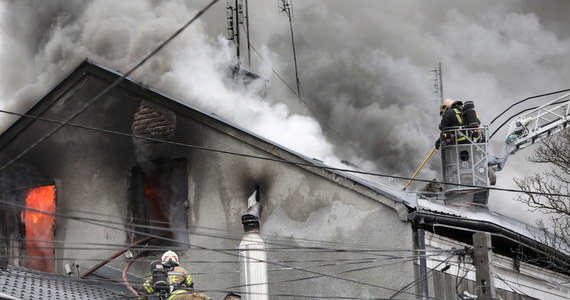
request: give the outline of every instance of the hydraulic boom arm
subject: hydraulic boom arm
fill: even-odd
[[[541,106],[523,114],[514,121],[510,123],[507,134],[504,147],[500,155],[495,157],[489,161],[489,165],[493,170],[498,171],[502,170],[509,156],[543,139],[559,132],[567,127],[570,120],[570,92]]]

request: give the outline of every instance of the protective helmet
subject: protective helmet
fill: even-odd
[[[457,101],[452,99],[447,98],[441,102],[440,109],[440,116],[442,116],[446,110],[447,111],[450,107],[451,109],[452,105]]]
[[[163,265],[171,266],[175,266],[179,265],[179,260],[177,254],[174,252],[169,250],[162,255],[162,259],[161,260]]]

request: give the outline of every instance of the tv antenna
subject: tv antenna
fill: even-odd
[[[235,42],[236,48],[237,66],[239,67],[241,63],[240,52],[240,25],[244,25],[244,19],[245,19],[248,48],[248,61],[251,65],[250,49],[249,36],[249,18],[247,14],[247,0],[246,1],[246,13],[244,16],[244,5],[243,0],[226,0],[227,22],[227,39]]]
[[[442,71],[442,65],[440,61],[436,66],[435,69],[429,71],[434,72],[435,78],[434,82],[435,96],[436,94],[435,102],[440,103],[443,101],[443,92]]]
[[[297,60],[296,55],[296,50],[294,40],[293,30],[292,23],[293,14],[292,5],[292,0],[278,0],[278,9],[280,15],[285,15],[288,17],[290,25],[291,40],[292,44],[295,72],[296,83],[297,91],[297,95],[299,99],[301,98],[300,89],[300,82],[298,74]]]

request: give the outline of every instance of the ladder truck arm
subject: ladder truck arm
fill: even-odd
[[[496,171],[503,170],[509,156],[529,146],[561,131],[567,127],[570,120],[570,92],[521,115],[514,121],[510,123],[504,145],[500,155],[496,156],[489,160],[489,167]]]

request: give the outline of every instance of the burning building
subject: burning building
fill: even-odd
[[[235,261],[235,263],[216,264],[212,273],[212,266],[191,265],[189,271],[204,274],[195,276],[196,285],[206,289],[239,284],[239,276],[231,277],[222,274],[238,270],[237,257],[222,251],[205,251],[210,248],[237,249],[239,241],[232,238],[232,234],[242,235],[241,216],[253,187],[258,184],[265,200],[264,233],[268,235],[297,237],[311,240],[336,241],[366,245],[372,240],[384,241],[384,247],[413,249],[412,233],[403,214],[406,210],[403,203],[396,201],[342,176],[322,169],[319,163],[294,153],[224,121],[216,116],[184,104],[130,80],[124,80],[67,125],[21,157],[20,161],[34,167],[54,193],[55,213],[38,207],[38,211],[54,223],[52,237],[36,237],[46,243],[58,243],[49,248],[52,254],[36,254],[12,251],[30,246],[18,244],[32,236],[22,235],[20,228],[5,227],[2,251],[13,265],[26,265],[24,260],[38,256],[50,266],[37,269],[64,273],[64,264],[75,263],[82,273],[99,260],[111,255],[116,249],[87,250],[65,244],[96,242],[106,245],[127,245],[150,235],[145,255],[153,255],[165,249],[178,249],[183,259],[195,261]],[[58,125],[50,120],[63,120],[121,75],[86,60],[66,77],[27,113],[2,134],[0,145],[3,165]],[[1,212],[22,223],[35,208],[23,198],[9,202],[3,195],[2,202],[16,212]],[[388,278],[389,285],[404,285],[415,268],[412,262],[403,262],[385,269],[393,275]],[[148,275],[148,258],[133,263],[131,271],[141,276]],[[379,276],[376,270],[360,272],[361,280]],[[272,160],[314,164],[317,168],[281,163]],[[317,280],[310,285],[329,289],[327,280]],[[213,242],[209,230],[220,230],[224,233]],[[350,290],[350,282],[338,284],[338,292]],[[119,259],[109,265],[120,269],[126,264]],[[274,259],[292,256],[284,252],[276,252]],[[282,287],[283,291],[298,289],[291,283]],[[19,172],[14,163],[10,168],[11,172]],[[12,176],[3,171],[3,181]],[[253,159],[248,156],[264,157],[268,159]],[[280,274],[271,279],[280,280]]]
[[[415,195],[372,183],[350,174],[332,170],[317,160],[300,155],[223,120],[217,116],[180,102],[127,78],[40,144],[34,144],[122,75],[86,60],[66,77],[0,136],[0,166],[7,166],[0,174],[2,245],[0,252],[10,264],[48,272],[67,273],[65,265],[74,264],[83,275],[97,262],[117,257],[108,265],[147,277],[149,262],[159,253],[168,249],[176,250],[181,255],[182,263],[193,274],[196,287],[220,298],[227,292],[239,290],[238,245],[243,234],[241,216],[247,208],[246,200],[255,186],[259,186],[262,197],[261,233],[268,244],[269,292],[275,298],[299,295],[339,295],[364,298],[393,297],[416,298],[423,292],[410,282],[423,282],[425,287],[432,285],[432,294],[439,292],[448,275],[433,261],[426,264],[433,274],[428,282],[425,263],[418,265],[417,250],[424,254],[432,247],[440,251],[466,243],[472,231],[490,231],[503,234],[494,237],[497,253],[510,258],[513,246],[529,249],[534,240],[522,227],[508,223],[484,209],[446,207],[417,199]],[[132,245],[124,257],[118,259],[117,250]],[[486,221],[472,221],[485,215]]]

